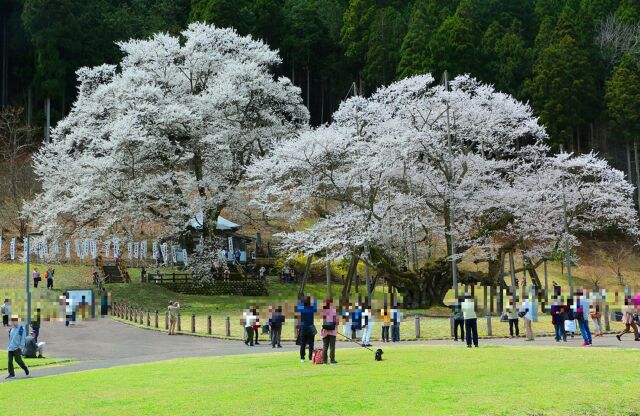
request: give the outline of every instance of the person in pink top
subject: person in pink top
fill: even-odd
[[[329,364],[327,354],[329,349],[330,364],[337,364],[335,357],[335,347],[339,320],[336,309],[332,305],[333,302],[331,297],[326,297],[324,301],[324,305],[321,313],[321,317],[323,322],[322,325],[321,336],[323,340],[323,360],[324,364]]]

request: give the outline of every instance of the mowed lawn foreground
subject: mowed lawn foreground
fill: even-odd
[[[338,366],[316,366],[300,363],[296,354],[289,353],[182,359],[41,378],[18,380],[0,385],[0,414],[61,415],[298,415],[424,415],[477,414],[516,415],[564,414],[630,415],[640,413],[640,404],[635,393],[638,385],[637,362],[640,352],[634,350],[527,347],[490,347],[471,349],[459,347],[398,346],[385,348],[384,362],[374,362],[373,353],[363,349],[338,350]],[[24,400],[15,399],[30,394],[27,410]]]

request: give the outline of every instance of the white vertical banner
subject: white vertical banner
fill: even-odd
[[[127,251],[128,259],[132,259],[133,257],[133,244],[132,242],[128,242],[127,245]]]
[[[48,242],[45,238],[42,242],[43,258],[48,258],[49,256]]]
[[[10,258],[11,260],[15,260],[16,254],[16,239],[14,238],[12,238],[10,242]]]
[[[113,240],[114,250],[114,257],[119,258],[120,256],[120,251],[119,240],[120,239],[116,238]]]
[[[81,252],[82,254],[81,258],[83,259],[87,257],[88,253],[88,241],[86,240],[82,240],[82,250]]]
[[[59,244],[58,238],[51,242],[51,253],[53,257],[58,257],[60,253]]]
[[[175,264],[177,263],[177,246],[172,245],[171,248],[171,253],[172,263]]]
[[[134,242],[133,245],[133,258],[137,259],[141,256],[138,255],[140,254],[139,247],[140,246],[139,242]]]
[[[187,266],[188,266],[187,254],[187,250],[185,249],[182,250],[183,255],[184,265]]]
[[[91,255],[92,259],[96,259],[97,257],[97,246],[96,241],[92,239],[89,243],[89,248]]]
[[[153,257],[155,260],[159,260],[159,255],[158,242],[156,241],[155,240],[152,244],[152,251]]]
[[[74,241],[74,245],[75,253],[77,258],[81,258],[81,250],[80,241],[76,239]]]
[[[164,266],[168,264],[168,247],[167,243],[163,243],[161,246],[161,250],[163,259]]]
[[[104,250],[105,248],[105,258],[108,258],[110,253],[110,248],[111,244],[110,240],[106,240],[108,241],[105,241]]]
[[[147,242],[148,241],[144,240],[140,242],[140,258],[142,259],[146,259],[147,257]]]
[[[69,240],[65,240],[65,257],[68,259],[72,258],[71,257],[71,245]]]

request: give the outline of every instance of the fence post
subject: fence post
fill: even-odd
[[[177,320],[177,331],[180,332],[181,330],[181,315],[178,311]]]
[[[159,326],[158,324],[159,318],[158,314],[159,316],[158,310],[155,310],[155,328],[158,328]]]
[[[137,316],[136,312],[135,307],[131,307],[130,314],[130,321],[135,322],[137,322]]]
[[[191,317],[191,332],[194,333],[196,332],[196,325],[195,318],[195,314],[192,314]]]
[[[138,323],[138,317],[140,313],[140,310],[138,308],[134,308],[134,323]]]
[[[230,318],[228,315],[225,319],[225,332],[227,337],[230,337]]]
[[[144,323],[144,309],[142,308],[140,308],[140,322],[139,322],[142,326]]]
[[[212,333],[212,319],[210,315],[207,318],[207,332],[210,336]]]
[[[610,324],[609,305],[607,304],[605,304],[604,319],[605,317],[605,329],[606,331],[610,331]]]
[[[420,337],[420,316],[416,315],[415,318],[415,333],[416,339],[419,339]]]
[[[169,328],[169,314],[167,310],[165,313],[165,330],[168,330]]]
[[[150,327],[151,325],[150,311],[151,310],[147,309],[147,326]]]
[[[487,323],[487,328],[488,336],[492,336],[492,318],[490,314],[488,314],[486,315]]]

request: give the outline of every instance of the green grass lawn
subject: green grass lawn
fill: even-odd
[[[626,350],[523,347],[490,347],[475,349],[448,347],[385,347],[384,362],[374,362],[372,353],[365,350],[338,350],[338,366],[314,366],[300,363],[295,353],[184,359],[77,373],[45,378],[20,380],[0,385],[0,414],[23,414],[25,402],[14,399],[28,392],[47,392],[28,402],[30,415],[189,415],[447,415],[455,414],[530,415],[632,415],[640,412],[640,405],[634,392],[637,385],[637,373],[633,364],[639,352]]]
[[[72,361],[68,359],[50,358],[52,357],[40,358],[23,358],[24,362],[29,368],[44,367],[67,364],[71,363]],[[3,372],[7,370],[8,363],[4,359],[0,364],[0,371]],[[17,364],[13,363],[17,373],[19,373],[22,371]]]

